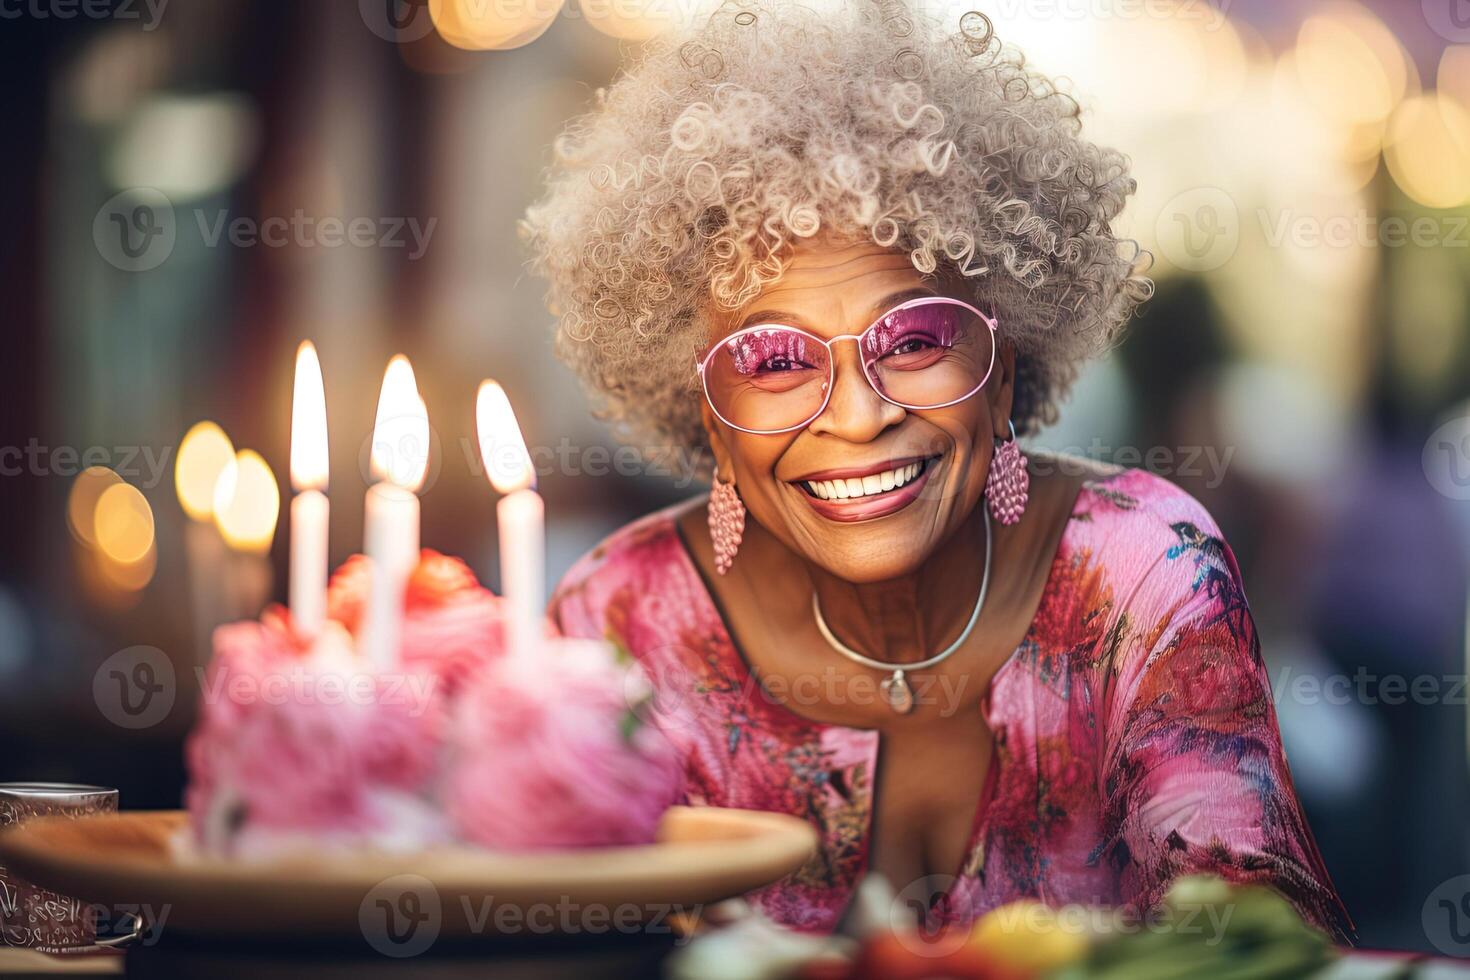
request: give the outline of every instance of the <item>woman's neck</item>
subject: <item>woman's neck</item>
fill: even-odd
[[[917,662],[935,655],[962,634],[973,612],[984,574],[987,526],[980,508],[985,506],[983,498],[965,521],[913,574],[883,581],[860,584],[846,581],[809,562],[804,562],[824,619],[838,640],[867,657],[896,664]]]

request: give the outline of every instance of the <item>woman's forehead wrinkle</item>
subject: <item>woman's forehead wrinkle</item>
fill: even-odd
[[[822,335],[837,335],[857,332],[866,327],[875,314],[874,307],[883,305],[883,297],[924,286],[923,281],[901,256],[911,274],[905,275],[902,268],[854,267],[839,274],[832,273],[846,263],[815,269],[802,270],[780,281],[750,304],[751,312],[739,318],[740,323],[747,326],[759,322],[793,322]],[[872,282],[861,289],[852,287],[868,277]]]

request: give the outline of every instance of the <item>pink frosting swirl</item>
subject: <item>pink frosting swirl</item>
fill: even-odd
[[[426,548],[407,586],[400,662],[406,670],[426,670],[436,677],[447,697],[455,697],[469,677],[503,654],[507,642],[505,602],[478,583],[471,569],[461,560]],[[356,634],[370,585],[370,563],[363,555],[353,555],[333,574],[328,591],[328,615]],[[553,625],[547,620],[547,636],[556,635]]]
[[[456,721],[457,759],[447,785],[447,812],[458,836],[486,847],[515,851],[565,847],[626,845],[652,842],[662,813],[683,795],[684,768],[679,750],[658,725],[629,706],[642,700],[647,690],[636,667],[619,664],[614,647],[594,640],[559,640],[533,656],[503,658],[468,686]]]
[[[215,630],[213,659],[204,679],[199,722],[185,745],[190,781],[185,797],[196,839],[211,853],[250,856],[321,846],[391,843],[407,848],[452,838],[508,849],[645,842],[652,839],[661,813],[682,793],[683,764],[644,699],[649,690],[639,670],[621,665],[613,648],[600,642],[559,640],[547,622],[548,647],[540,655],[507,658],[505,602],[480,585],[463,561],[426,550],[406,589],[402,644],[395,667],[373,672],[355,655],[355,635],[369,587],[370,565],[360,555],[350,559],[331,577],[326,628],[311,642],[294,631],[288,610],[274,605],[256,620],[227,625]]]
[[[407,672],[367,672],[358,663],[345,630],[332,623],[311,647],[301,652],[290,633],[269,620],[220,626],[215,635],[215,655],[203,683],[200,721],[185,745],[190,778],[186,801],[197,837],[210,851],[228,851],[233,838],[244,831],[321,830],[357,835],[391,831],[393,811],[380,805],[385,796],[429,797],[447,736],[445,705],[428,678]]]

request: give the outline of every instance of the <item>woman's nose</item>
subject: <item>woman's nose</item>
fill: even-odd
[[[837,343],[833,352],[833,389],[826,407],[808,427],[811,432],[834,435],[854,443],[870,442],[887,428],[902,421],[905,415],[904,409],[880,397],[868,381],[862,369],[858,343]]]

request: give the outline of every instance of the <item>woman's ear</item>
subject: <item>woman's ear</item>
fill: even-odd
[[[725,429],[719,423],[707,399],[701,397],[701,419],[714,460],[715,473],[725,482],[733,482],[734,469],[732,455],[725,441]]]
[[[985,386],[987,400],[989,404],[995,438],[1004,440],[1010,437],[1009,421],[1011,417],[1015,387],[1016,353],[1014,345],[1010,341],[1000,340],[997,347],[997,355],[993,371]]]

